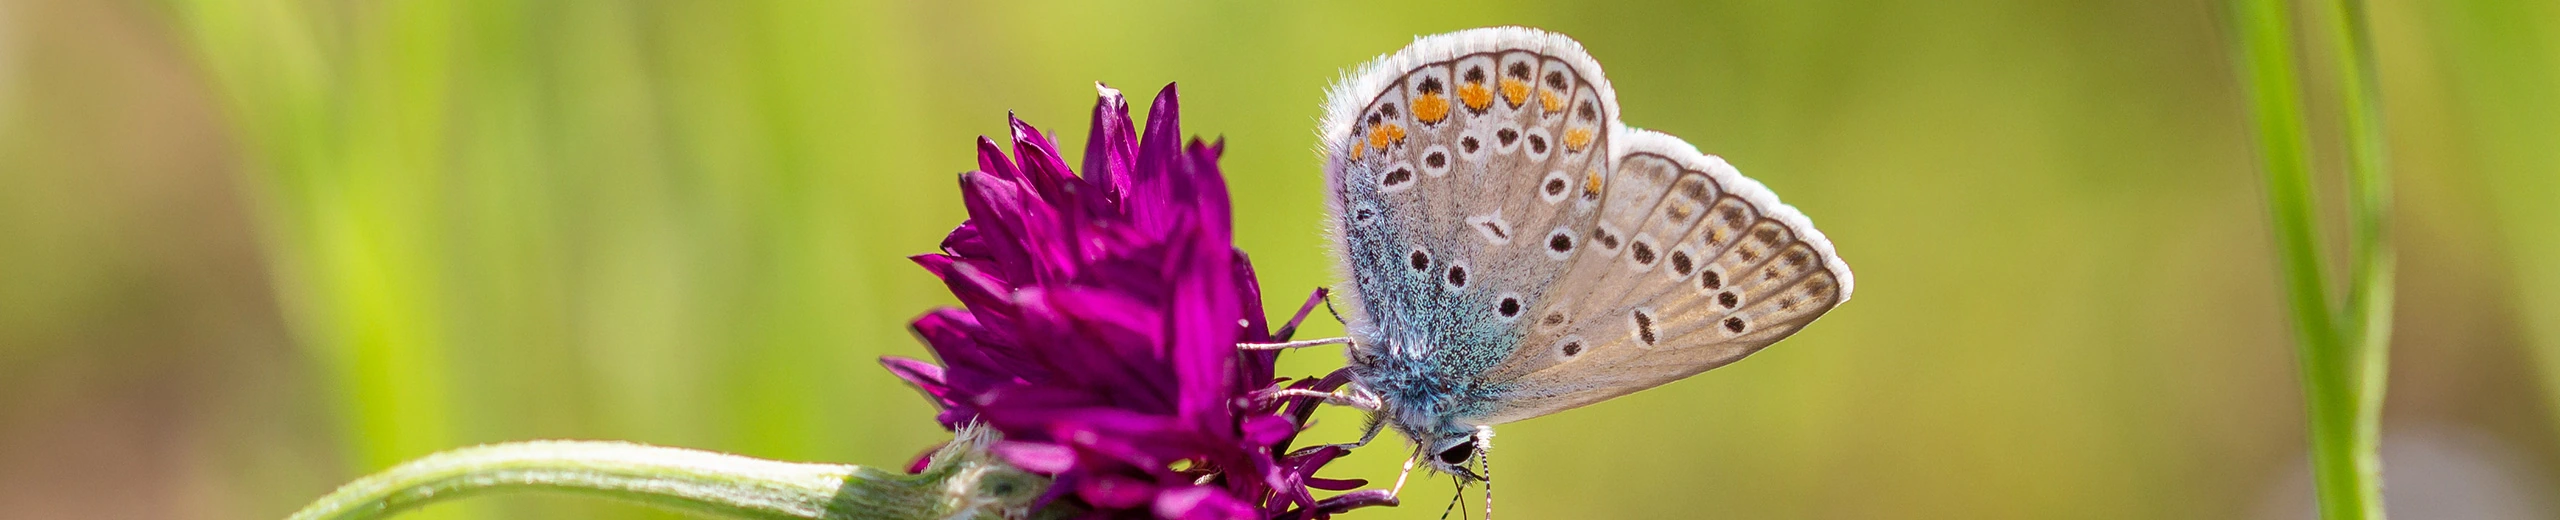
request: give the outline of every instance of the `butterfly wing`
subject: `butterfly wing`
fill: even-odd
[[[1518,322],[1552,286],[1568,253],[1545,247],[1550,236],[1588,237],[1604,183],[1615,104],[1605,83],[1580,71],[1597,69],[1571,39],[1530,29],[1492,28],[1429,37],[1368,67],[1335,89],[1324,126],[1330,207],[1349,307],[1344,320],[1356,339],[1354,359],[1399,348],[1456,371],[1481,372],[1510,355],[1519,342]]]
[[[1855,280],[1826,237],[1798,210],[1780,202],[1772,192],[1724,162],[1666,134],[1626,128],[1612,162],[1617,165],[1595,229],[1603,235],[1560,276],[1556,305],[1543,309],[1539,323],[1530,327],[1520,348],[1485,377],[1504,389],[1485,423],[1499,423],[1543,415],[1650,388],[1734,362],[1795,332],[1851,297]],[[1624,247],[1604,247],[1614,236]]]
[[[1424,370],[1368,382],[1429,388],[1409,395],[1456,401],[1431,412],[1474,424],[1493,424],[1546,414],[1649,388],[1732,362],[1792,333],[1849,297],[1853,280],[1831,246],[1804,216],[1734,169],[1672,136],[1622,126],[1613,91],[1594,60],[1572,39],[1533,29],[1504,27],[1431,36],[1366,67],[1333,92],[1324,129],[1331,211],[1346,292],[1355,373],[1387,355],[1416,360]]]

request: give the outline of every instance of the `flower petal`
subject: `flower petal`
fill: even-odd
[[[1068,183],[1075,180],[1073,174],[1059,155],[1053,143],[1035,128],[1018,118],[1009,116],[1009,124],[1015,148],[1015,155],[1021,174],[1042,198],[1056,204],[1067,202],[1065,198]]]
[[[1001,441],[990,447],[990,451],[1014,466],[1033,472],[1051,473],[1062,472],[1074,466],[1076,458],[1073,450],[1068,447],[1052,444],[1006,440]]]
[[[1080,481],[1077,486],[1077,495],[1093,505],[1101,508],[1118,509],[1132,508],[1149,504],[1156,496],[1157,488],[1153,484],[1140,480],[1117,475],[1099,475]]]
[[[937,402],[947,405],[949,401],[946,395],[950,389],[944,379],[944,369],[939,366],[915,359],[896,356],[884,356],[879,360],[893,375],[909,383]]]
[[[1272,333],[1271,341],[1289,341],[1302,323],[1319,305],[1325,303],[1330,288],[1322,287],[1317,287],[1296,313],[1282,328]]]
[[[1083,173],[1090,182],[1104,190],[1109,203],[1116,205],[1120,197],[1129,191],[1128,176],[1133,164],[1136,151],[1136,138],[1133,124],[1128,115],[1127,102],[1119,90],[1097,83],[1098,97],[1092,114]]]
[[[1021,173],[1015,169],[1013,163],[1005,157],[1001,148],[992,139],[982,136],[978,139],[977,147],[979,171],[1010,181],[1022,181]]]
[[[941,252],[912,259],[943,282],[963,307],[937,309],[914,320],[911,330],[932,349],[941,366],[905,358],[886,358],[882,364],[945,408],[936,418],[951,428],[970,422],[985,424],[1006,436],[995,452],[1020,467],[1055,478],[1048,497],[1081,500],[1099,517],[1238,518],[1293,511],[1323,514],[1310,486],[1338,489],[1358,481],[1314,478],[1314,472],[1346,450],[1324,446],[1281,455],[1309,420],[1317,399],[1256,397],[1277,384],[1296,389],[1337,388],[1348,380],[1342,371],[1322,379],[1281,379],[1274,371],[1278,351],[1240,352],[1235,343],[1287,338],[1321,298],[1320,290],[1277,335],[1270,329],[1251,261],[1234,247],[1233,210],[1218,163],[1225,142],[1182,141],[1177,91],[1169,84],[1158,96],[1141,136],[1119,91],[1099,85],[1081,177],[1069,170],[1052,137],[1020,119],[1010,119],[1011,155],[987,138],[977,142],[979,170],[958,177],[969,218],[943,238]]]
[[[1252,519],[1260,516],[1255,508],[1227,494],[1224,490],[1208,486],[1190,486],[1163,491],[1157,496],[1154,509],[1158,517],[1165,519],[1200,520]]]
[[[1314,508],[1315,517],[1324,517],[1353,509],[1377,506],[1396,506],[1400,502],[1391,490],[1377,489],[1346,493],[1325,499]]]
[[[1364,479],[1333,479],[1310,477],[1305,480],[1308,487],[1332,491],[1342,491],[1355,489],[1367,485],[1368,481]]]
[[[1249,417],[1243,425],[1245,441],[1258,445],[1273,445],[1289,438],[1298,432],[1298,425],[1284,417],[1268,415]]]

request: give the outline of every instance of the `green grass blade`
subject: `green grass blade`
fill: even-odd
[[[2353,489],[2366,518],[2384,517],[2380,493],[2379,426],[2387,378],[2396,256],[2390,236],[2391,189],[2374,58],[2364,3],[2360,0],[2334,0],[2325,3],[2339,79],[2346,151],[2349,232],[2348,287],[2340,331],[2351,365],[2343,369],[2354,370],[2355,388],[2353,445],[2355,474],[2360,485]]]
[[[2284,0],[2241,0],[2235,3],[2240,71],[2257,138],[2281,272],[2296,329],[2299,361],[2309,419],[2311,456],[2320,512],[2329,520],[2384,518],[2379,486],[2378,424],[2387,349],[2392,256],[2386,234],[2389,198],[2371,70],[2371,52],[2364,36],[2361,4],[2340,0],[2327,12],[2339,50],[2350,151],[2350,281],[2344,313],[2332,310],[2317,227],[2318,217],[2310,168],[2311,150],[2306,127],[2290,9]]]

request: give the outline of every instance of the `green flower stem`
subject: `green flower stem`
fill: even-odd
[[[781,462],[696,450],[604,441],[536,441],[462,448],[417,459],[350,483],[291,516],[293,520],[380,518],[435,503],[471,496],[516,491],[559,491],[618,499],[715,517],[757,519],[887,519],[1020,518],[1049,485],[1046,479],[997,462],[986,451],[994,436],[972,428],[935,455],[934,463],[921,473],[911,474],[850,465]]]
[[[2324,519],[2383,519],[2378,450],[2380,410],[2386,379],[2394,257],[2387,232],[2390,197],[2370,44],[2359,0],[2329,0],[2324,10],[2338,59],[2347,150],[2349,241],[2348,285],[2345,303],[2331,306],[2321,253],[2307,133],[2305,127],[2290,13],[2285,0],[2235,0],[2238,54],[2261,156],[2279,259],[2294,319],[2308,411],[2315,486]]]
[[[2353,434],[2355,486],[2346,491],[2354,493],[2364,518],[2384,518],[2378,448],[2382,403],[2386,388],[2396,260],[2389,234],[2389,215],[2392,202],[2373,53],[2363,0],[2333,0],[2324,3],[2336,52],[2345,136],[2349,231],[2348,291],[2341,330],[2356,379]]]

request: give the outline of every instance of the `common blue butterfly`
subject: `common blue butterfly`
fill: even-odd
[[[1346,77],[1332,90],[1322,130],[1332,234],[1339,263],[1352,387],[1329,398],[1376,411],[1376,420],[1410,438],[1431,467],[1467,481],[1482,478],[1466,466],[1488,447],[1492,425],[1541,416],[1653,387],[1729,364],[1788,336],[1851,297],[1853,277],[1830,243],[1804,215],[1725,162],[1675,137],[1622,125],[1613,91],[1597,63],[1571,38],[1530,28],[1496,27],[1429,36]]]

